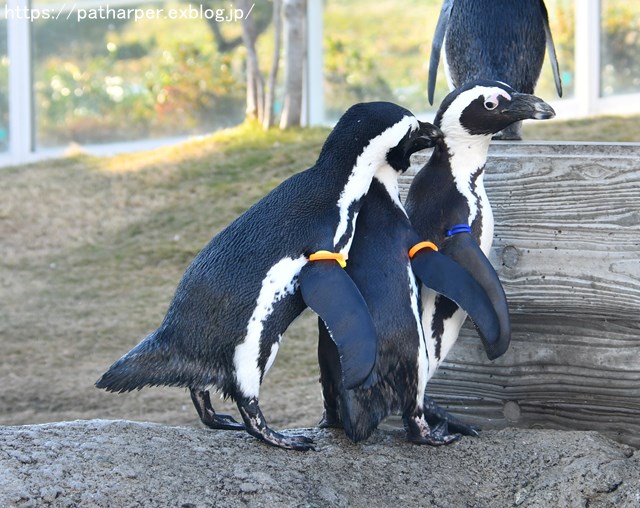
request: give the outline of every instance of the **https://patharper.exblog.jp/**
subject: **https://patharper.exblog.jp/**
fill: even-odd
[[[134,21],[166,19],[174,20],[179,19],[204,19],[221,23],[242,21],[250,16],[255,4],[246,9],[237,8],[232,4],[224,8],[213,8],[200,4],[189,4],[170,8],[156,7],[134,7],[112,6],[108,4],[91,6],[82,6],[72,3],[66,3],[60,6],[35,8],[23,6],[11,6],[5,3],[4,10],[4,19],[10,19],[34,21],[41,20],[73,20],[80,22],[94,20],[129,20]]]

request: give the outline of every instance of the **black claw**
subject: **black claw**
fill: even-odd
[[[245,426],[241,423],[236,421],[234,418],[229,415],[223,414],[216,414],[213,418],[209,418],[206,420],[202,420],[204,424],[208,426],[209,428],[227,430],[245,430]]]
[[[448,431],[454,433],[458,433],[464,436],[475,437],[479,437],[481,430],[479,427],[473,426],[457,420],[453,421],[448,421]]]

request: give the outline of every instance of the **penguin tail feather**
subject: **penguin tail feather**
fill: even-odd
[[[172,386],[188,386],[189,384],[176,375],[176,369],[171,366],[177,360],[171,357],[168,351],[159,344],[157,330],[145,338],[140,343],[118,360],[96,381],[95,386],[100,389],[104,389],[110,392],[122,393],[141,389],[146,386],[157,386],[161,385]]]

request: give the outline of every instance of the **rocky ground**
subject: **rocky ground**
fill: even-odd
[[[214,507],[354,507],[407,506],[438,507],[640,507],[640,455],[631,448],[616,443],[596,433],[509,429],[483,432],[480,438],[465,438],[451,446],[436,448],[408,444],[401,429],[381,428],[368,441],[354,446],[337,430],[302,429],[298,431],[316,440],[316,452],[283,451],[263,444],[246,434],[125,421],[94,420],[0,428],[0,507]]]

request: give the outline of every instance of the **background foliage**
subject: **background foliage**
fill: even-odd
[[[59,146],[70,142],[91,143],[201,133],[240,123],[244,116],[246,50],[240,45],[228,47],[217,44],[211,29],[204,20],[145,20],[137,21],[101,20],[80,22],[62,19],[33,22],[35,95],[38,146]],[[405,0],[401,5],[391,0],[382,0],[373,3],[365,0],[324,0],[324,28],[325,102],[328,120],[336,118],[353,102],[372,100],[392,100],[418,113],[431,109],[426,100],[426,86],[431,39],[441,6],[441,0]],[[640,88],[640,6],[616,0],[603,0],[602,79],[604,95],[633,92]],[[573,0],[546,0],[562,74],[565,98],[573,95],[574,15]],[[8,121],[7,94],[6,22],[0,21],[0,150],[5,138]],[[257,41],[260,64],[266,74],[270,66],[274,33],[270,26]],[[556,98],[549,64],[545,63],[536,93],[547,100]],[[227,42],[239,38],[241,31],[239,22],[222,22],[217,25]],[[439,71],[435,97],[438,102],[449,92],[442,67]],[[268,19],[270,2],[260,0],[253,15]],[[179,8],[185,4],[158,2],[157,7]],[[282,106],[276,102],[276,114]]]

